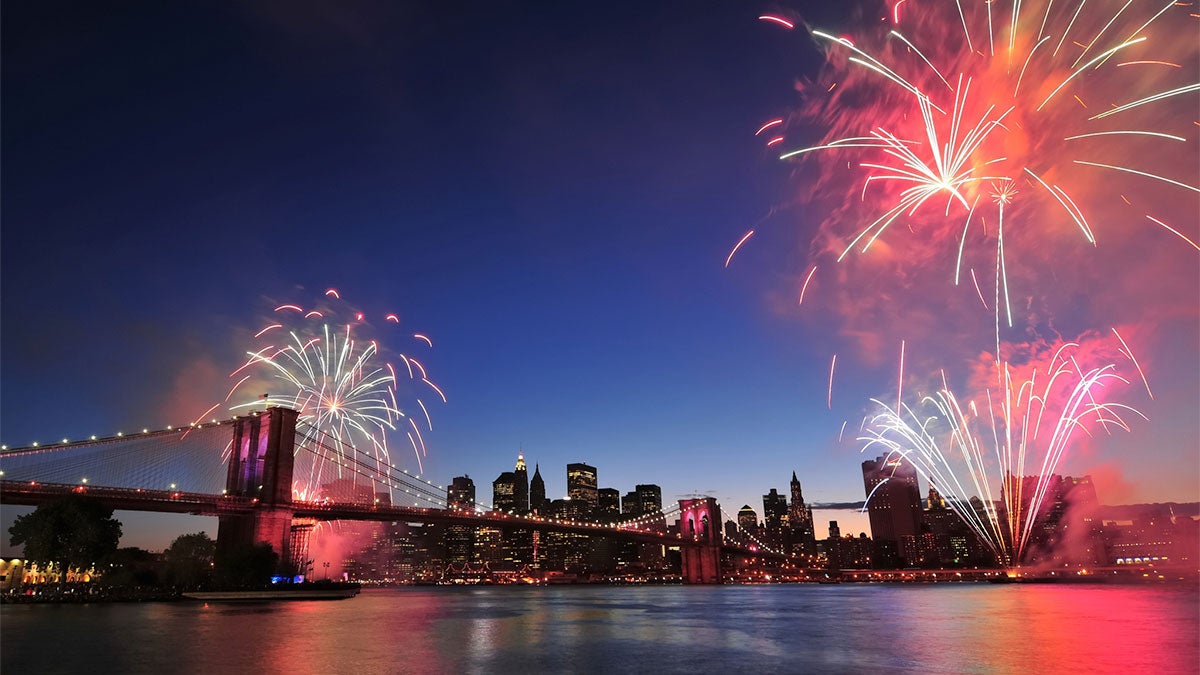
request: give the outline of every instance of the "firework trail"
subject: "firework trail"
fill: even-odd
[[[890,460],[899,459],[912,465],[1004,565],[1019,565],[1028,547],[1054,474],[1069,449],[1075,432],[1089,433],[1088,426],[1130,428],[1124,417],[1144,415],[1124,404],[1100,401],[1107,386],[1128,384],[1113,362],[1085,370],[1078,363],[1079,342],[1060,345],[1043,367],[1035,367],[1026,379],[1016,373],[1023,369],[1006,361],[997,368],[995,387],[987,389],[981,397],[964,401],[947,387],[897,411],[891,405],[872,399],[879,412],[869,417],[858,440],[865,442],[863,450],[882,448]],[[1131,353],[1120,352],[1136,365]],[[983,507],[970,503],[974,496]]]
[[[425,403],[418,395],[423,388],[445,401],[443,391],[429,378],[424,365],[406,354],[399,354],[413,387],[409,388],[376,340],[358,337],[373,330],[368,316],[345,307],[337,290],[329,288],[319,308],[306,309],[293,303],[275,307],[271,321],[253,336],[257,343],[243,364],[229,375],[235,381],[224,401],[235,414],[268,404],[286,405],[299,411],[296,448],[313,450],[319,458],[295,477],[294,491],[299,499],[320,499],[321,486],[361,467],[364,459],[386,476],[394,466],[388,436],[395,431],[408,438],[420,469],[427,450],[417,418],[431,431],[433,425]],[[398,397],[410,392],[420,412],[411,417],[399,406]],[[420,333],[410,336],[425,348],[432,347],[432,340]],[[384,326],[400,322],[396,314],[389,314],[379,323]]]
[[[819,142],[785,150],[780,159],[816,161],[822,197],[842,202],[830,210],[815,245],[838,261],[886,248],[909,266],[945,259],[949,279],[960,285],[967,267],[981,302],[995,313],[997,352],[1002,324],[1013,327],[1012,256],[1057,242],[1072,232],[1083,245],[1102,246],[1101,225],[1140,230],[1147,237],[1164,232],[1163,245],[1176,245],[1180,239],[1199,251],[1196,222],[1166,222],[1150,210],[1162,202],[1183,205],[1183,213],[1196,213],[1200,166],[1195,112],[1200,91],[1195,7],[1166,0],[961,1],[896,4],[890,27],[849,38],[808,26],[808,35],[827,55],[827,66],[800,113],[782,123],[772,120],[757,131],[797,137],[813,126],[827,130]],[[988,303],[973,267],[993,271],[996,289]],[[896,225],[912,231],[919,241],[901,247]],[[790,29],[800,24],[784,17],[764,16],[763,21]]]

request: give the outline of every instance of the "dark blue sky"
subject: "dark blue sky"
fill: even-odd
[[[715,492],[730,513],[798,473],[811,501],[862,499],[857,446],[835,443],[842,420],[860,417],[867,398],[895,387],[895,361],[858,365],[849,356],[832,412],[824,407],[830,355],[842,348],[832,327],[779,313],[774,295],[803,271],[810,232],[803,212],[755,240],[758,254],[721,268],[732,243],[797,189],[786,168],[752,134],[762,121],[785,114],[796,104],[795,79],[817,68],[819,57],[802,37],[757,22],[762,6],[740,3],[633,3],[335,3],[23,3],[6,5],[3,26],[3,212],[0,439],[10,445],[188,421],[197,404],[221,399],[247,345],[238,342],[279,300],[310,304],[331,286],[356,305],[399,313],[405,325],[436,340],[427,364],[450,398],[435,414],[426,474],[441,483],[465,471],[482,487],[513,464],[518,448],[542,467],[550,494],[565,492],[565,463],[585,460],[599,467],[601,486],[663,485],[665,499],[692,492]]]

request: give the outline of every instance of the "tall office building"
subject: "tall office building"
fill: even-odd
[[[787,499],[785,495],[779,494],[775,488],[771,488],[770,492],[763,496],[764,517],[763,532],[764,543],[774,547],[782,547],[784,543],[785,533],[789,520]]]
[[[751,506],[745,505],[738,511],[737,518],[737,522],[740,529],[750,535],[757,536],[758,528],[758,521],[757,514]]]
[[[525,514],[529,512],[529,497],[530,489],[526,467],[523,457],[520,453],[514,471],[501,473],[499,477],[493,482],[493,508],[497,511]]]
[[[646,518],[642,521],[642,526],[648,529],[665,532],[668,528],[666,520],[662,515],[662,492],[660,486],[653,484],[637,484],[635,488],[637,507],[640,518]],[[662,569],[666,563],[666,554],[663,546],[655,544],[641,544],[638,559],[648,569]]]
[[[448,508],[473,509],[476,501],[475,486],[472,479],[464,475],[465,476],[455,477],[447,488],[447,504]]]
[[[576,572],[585,570],[591,549],[590,538],[584,534],[568,532],[546,532],[542,546],[545,552],[541,559],[546,569],[571,571]],[[568,520],[580,520],[580,507],[583,503],[573,499],[567,500],[560,499],[551,501],[548,511],[551,517]]]
[[[514,490],[513,490],[515,506],[514,511],[519,514],[527,514],[530,510],[530,487],[526,464],[523,457],[523,453],[519,453],[514,472]]]
[[[662,511],[662,496],[660,486],[653,484],[641,484],[634,486],[637,496],[639,515],[648,515]]]
[[[1090,476],[1076,477],[1052,475],[1041,478],[1037,476],[1016,477],[1010,474],[1005,477],[999,507],[1001,522],[1009,520],[1008,509],[1019,510],[1017,521],[1023,523],[1028,521],[1035,497],[1041,496],[1040,507],[1033,516],[1033,523],[1027,535],[1020,563],[1093,564],[1105,560],[1100,524],[1094,517],[1099,504],[1094,485]]]
[[[447,562],[458,565],[462,565],[472,561],[475,541],[475,528],[465,525],[449,525],[445,527],[444,542]],[[447,489],[447,508],[474,511],[476,500],[474,482],[467,476],[454,477]]]
[[[492,504],[493,510],[506,513],[517,511],[517,504],[515,492],[517,480],[514,472],[503,472],[493,483],[493,491]]]
[[[603,488],[598,491],[598,498],[597,519],[603,522],[617,522],[621,519],[620,498],[620,494],[618,490],[613,488]]]
[[[626,520],[639,517],[641,514],[637,490],[633,490],[624,495],[622,501],[622,517]]]
[[[539,468],[535,463],[535,470],[529,484],[530,510],[543,515],[547,514],[548,503],[544,480],[541,476]]]
[[[800,483],[794,471],[790,484],[791,501],[789,509],[789,520],[791,552],[814,556],[816,552],[816,544],[812,510],[805,504]]]
[[[827,565],[829,569],[840,569],[842,563],[841,556],[841,548],[842,542],[841,537],[840,528],[836,520],[829,521],[828,536],[824,543]]]
[[[574,507],[580,513],[579,517],[590,518],[598,506],[598,485],[596,468],[583,463],[572,463],[567,465],[567,480],[568,496],[571,501],[576,503]]]
[[[922,514],[921,502],[916,469],[897,457],[880,456],[874,460],[867,460],[862,463],[864,489],[869,500],[867,506],[872,535],[876,549],[876,565],[883,568],[896,567],[908,564],[917,564],[918,560],[906,560],[902,553],[907,550],[911,559],[916,548],[916,538],[921,534]]]

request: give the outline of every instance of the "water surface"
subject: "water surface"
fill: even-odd
[[[4,606],[0,611],[0,670],[6,673],[439,673],[616,672],[679,673],[719,672],[848,673],[1200,673],[1200,599],[1196,587],[952,584],[895,586],[846,584],[696,587],[550,587],[414,588],[367,590],[354,600],[281,602],[243,605],[172,603]]]

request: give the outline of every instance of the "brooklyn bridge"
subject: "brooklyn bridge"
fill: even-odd
[[[804,558],[771,548],[748,536],[735,541],[723,539],[720,504],[712,497],[683,498],[671,507],[626,522],[602,523],[448,505],[444,489],[388,462],[380,447],[358,448],[297,421],[297,411],[282,407],[269,407],[260,412],[223,421],[73,442],[16,448],[0,452],[0,504],[34,506],[79,493],[116,510],[179,513],[218,518],[217,549],[268,543],[286,565],[304,562],[313,528],[320,522],[340,520],[421,523],[571,533],[679,549],[683,582],[694,584],[722,583],[722,564],[743,556],[804,565]]]

